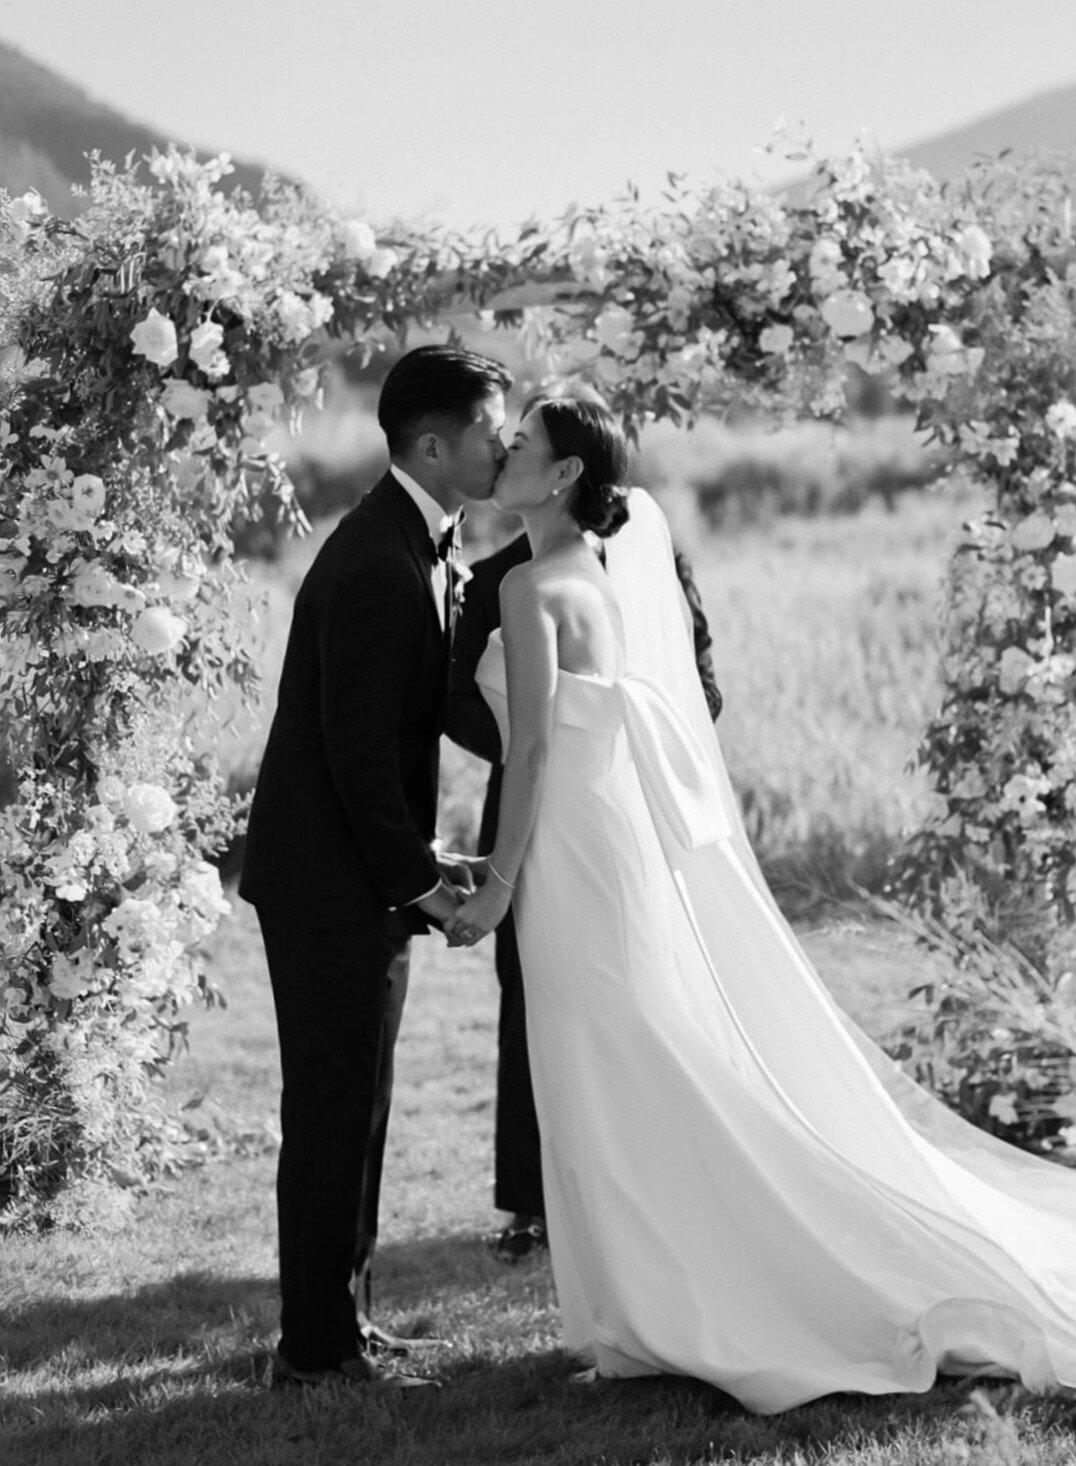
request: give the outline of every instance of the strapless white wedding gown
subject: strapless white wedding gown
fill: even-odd
[[[1008,1374],[1036,1390],[1076,1385],[1076,1175],[1004,1145],[953,1116],[907,1078],[836,1008],[769,896],[744,839],[717,750],[703,747],[705,714],[674,705],[660,681],[632,673],[628,645],[621,678],[560,674],[541,803],[514,902],[526,996],[529,1049],[539,1119],[551,1257],[566,1346],[610,1377],[669,1372],[710,1381],[756,1412],[778,1412],[829,1391],[926,1391],[938,1372]],[[476,674],[508,744],[504,648],[496,632]],[[638,614],[654,607],[654,581],[639,589]],[[654,503],[645,496],[632,509],[645,523]]]

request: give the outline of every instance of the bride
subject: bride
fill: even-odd
[[[454,942],[479,941],[514,907],[523,968],[553,1270],[567,1346],[608,1377],[672,1372],[709,1381],[758,1412],[774,1413],[833,1391],[927,1391],[938,1373],[1013,1376],[1034,1390],[1076,1386],[1076,1176],[1017,1151],[963,1122],[908,1079],[834,1004],[771,898],[747,842],[696,674],[666,523],[643,489],[625,490],[626,446],[614,418],[594,402],[544,400],[524,416],[496,490],[497,502],[523,517],[534,556],[502,583],[503,632],[492,635],[476,673],[507,748],[500,823],[483,884],[445,928]],[[608,538],[604,569],[585,532]]]

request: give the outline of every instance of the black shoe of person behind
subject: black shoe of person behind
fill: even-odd
[[[513,1264],[549,1247],[544,1217],[517,1213],[503,1230],[489,1239],[489,1244],[495,1256],[500,1260]]]
[[[440,1388],[440,1381],[420,1376],[386,1371],[366,1354],[342,1361],[335,1366],[314,1370],[300,1370],[283,1357],[278,1347],[274,1352],[270,1380],[270,1390],[277,1391],[297,1389],[344,1388],[373,1385],[395,1389],[422,1387]]]

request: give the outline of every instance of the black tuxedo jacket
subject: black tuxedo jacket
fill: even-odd
[[[436,824],[439,742],[444,720],[449,649],[432,590],[433,546],[422,512],[390,472],[344,517],[318,553],[298,592],[279,686],[278,702],[254,794],[239,890],[244,899],[314,925],[369,924],[396,907],[411,931],[428,930],[423,914],[409,904],[437,884],[438,872],[429,848]]]

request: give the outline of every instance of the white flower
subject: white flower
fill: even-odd
[[[254,412],[271,416],[284,404],[284,395],[277,384],[269,382],[264,382],[248,388],[246,396],[251,408]]]
[[[843,339],[858,337],[871,330],[874,320],[870,299],[862,292],[849,289],[841,289],[828,296],[820,308],[821,315],[834,334]]]
[[[957,239],[957,245],[962,257],[966,272],[972,278],[984,278],[989,274],[992,255],[992,243],[984,231],[977,225],[969,225],[962,230]]]
[[[1042,550],[1051,544],[1055,536],[1055,527],[1050,516],[1040,510],[1036,510],[1017,523],[1011,533],[1011,539],[1015,548],[1022,552]]]
[[[1067,597],[1076,597],[1076,555],[1058,555],[1053,561],[1051,567],[1051,579],[1054,590]]]
[[[312,316],[305,301],[293,291],[288,290],[281,293],[277,301],[277,312],[286,341],[295,344],[301,343],[312,331]]]
[[[783,324],[767,326],[761,333],[759,339],[759,347],[765,353],[785,356],[790,351],[794,340],[794,332],[790,326]]]
[[[193,908],[204,916],[219,916],[228,914],[232,908],[225,896],[217,869],[207,862],[199,861],[183,871],[180,892],[183,903]]]
[[[83,994],[87,987],[87,976],[83,967],[60,953],[55,953],[50,964],[49,989],[55,998],[72,1000]],[[67,896],[62,899],[72,899]]]
[[[226,245],[219,243],[207,246],[201,251],[198,262],[201,269],[208,275],[218,275],[229,269],[229,253]]]
[[[342,245],[345,258],[365,261],[373,255],[377,248],[376,239],[373,231],[367,223],[356,219],[347,219],[342,226]]]
[[[400,262],[400,258],[393,249],[375,249],[374,254],[364,261],[366,273],[373,280],[383,280],[390,275]]]
[[[36,190],[30,190],[19,197],[11,200],[8,205],[9,215],[17,222],[21,224],[30,224],[36,219],[44,217],[49,212],[45,202]]]
[[[209,394],[183,379],[170,378],[164,385],[162,396],[162,403],[168,413],[175,418],[199,421],[206,417],[209,403]]]
[[[23,572],[28,562],[25,557],[7,554],[0,554],[0,601],[14,593],[18,585]]]
[[[122,807],[131,825],[142,834],[156,833],[170,826],[178,815],[178,807],[166,790],[157,785],[146,783],[137,783],[126,789],[122,799]]]
[[[991,1097],[988,1106],[988,1115],[1006,1125],[1014,1125],[1018,1123],[1019,1117],[1012,1095],[998,1093]]]
[[[72,604],[85,607],[108,607],[116,605],[119,582],[101,563],[95,562],[80,567],[71,578],[67,591],[67,598]]]
[[[888,365],[899,366],[912,355],[914,348],[910,343],[900,336],[890,336],[882,339],[879,345],[880,353]]]
[[[83,474],[75,478],[71,487],[74,512],[87,528],[97,521],[104,509],[106,496],[105,485],[99,476],[91,474]]]
[[[155,901],[127,896],[121,903],[103,922],[104,930],[116,939],[125,951],[144,944],[155,945],[162,933],[164,914]]]
[[[1047,427],[1061,439],[1070,439],[1076,437],[1076,406],[1070,400],[1062,399],[1052,405],[1047,411],[1045,417]]]
[[[1022,648],[1011,646],[1004,650],[1000,660],[999,677],[999,688],[1005,695],[1012,695],[1021,690],[1027,678],[1035,668],[1035,662]]]
[[[159,655],[172,649],[182,640],[187,630],[187,623],[163,607],[152,607],[142,611],[135,619],[130,630],[131,637],[142,650],[151,655]]]
[[[152,307],[146,318],[131,330],[130,336],[135,354],[140,355],[161,368],[171,365],[178,357],[178,346],[176,332],[173,322]]]
[[[215,379],[226,375],[230,368],[230,362],[221,349],[224,337],[223,329],[217,322],[205,321],[191,333],[190,357],[194,364],[208,376]]]

